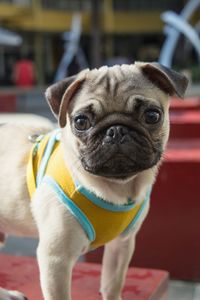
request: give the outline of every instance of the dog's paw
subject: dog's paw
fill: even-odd
[[[0,288],[0,300],[28,300],[28,298],[23,294],[17,291],[11,291]]]

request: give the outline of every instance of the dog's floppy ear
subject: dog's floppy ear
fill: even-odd
[[[84,76],[80,76],[75,75],[67,78],[52,85],[46,90],[45,95],[48,103],[51,109],[54,114],[58,119],[60,127],[64,127],[66,124],[66,117],[68,105],[70,101],[75,94],[78,90],[85,79]]]
[[[141,68],[143,73],[149,80],[166,93],[171,96],[176,94],[177,95],[182,98],[184,96],[186,89],[188,85],[188,80],[186,76],[166,67],[160,64],[155,62],[151,63],[141,63],[139,62],[135,64],[137,65]]]

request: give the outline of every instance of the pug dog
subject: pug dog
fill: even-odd
[[[49,87],[46,92],[46,98],[59,124],[60,130],[38,136],[34,136],[42,129],[36,126],[28,127],[7,125],[0,127],[0,204],[0,232],[7,234],[39,237],[37,254],[42,292],[45,300],[71,300],[71,280],[73,267],[80,255],[105,243],[100,291],[103,300],[121,300],[121,291],[123,287],[128,266],[135,247],[135,237],[149,210],[149,195],[162,160],[169,134],[169,96],[176,95],[183,97],[188,83],[186,77],[157,63],[136,62],[135,64],[109,67],[104,66],[98,69],[84,70],[76,76],[68,78]],[[25,299],[24,295],[15,291],[8,291],[0,288],[0,300]],[[32,166],[30,178],[28,179],[27,165]],[[38,152],[42,152],[42,158],[38,158]]]

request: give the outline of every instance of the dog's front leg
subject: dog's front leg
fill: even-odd
[[[67,251],[64,256],[60,249],[55,252],[51,250],[50,254],[45,244],[41,241],[38,248],[37,254],[40,272],[40,276],[41,286],[43,294],[45,300],[53,300],[57,299],[62,300],[71,300],[71,276],[73,267],[75,262],[74,258],[68,256]]]
[[[133,234],[128,237],[119,237],[107,244],[105,247],[103,259],[103,266],[102,271],[101,286],[100,290],[104,300],[121,300],[121,291],[123,287],[129,263],[131,258],[133,254],[135,242],[135,237]]]
[[[140,228],[149,210],[149,205],[147,205],[140,216],[140,218],[130,233],[126,236],[122,235],[110,242],[111,243],[106,244],[104,252],[103,261],[102,275],[101,280],[101,286],[100,290],[104,300],[121,300],[121,293],[124,283],[129,263],[133,254],[135,246],[135,239],[136,235]]]
[[[32,207],[39,233],[39,244],[37,254],[40,272],[40,277],[42,292],[45,300],[71,300],[71,277],[73,266],[78,258],[87,248],[89,244],[88,238],[76,219],[69,211],[57,198],[48,186],[42,185],[37,191],[32,202]]]
[[[71,282],[72,270],[74,265],[78,258],[87,246],[85,242],[86,238],[79,224],[77,224],[75,220],[71,219],[67,224],[63,223],[62,225],[57,228],[51,223],[46,229],[44,228],[40,230],[40,240],[37,252],[37,256],[39,265],[41,286],[43,294],[45,300],[71,300]]]

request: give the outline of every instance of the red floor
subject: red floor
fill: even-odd
[[[6,256],[7,255],[0,255],[0,286],[6,288],[19,290],[27,295],[29,300],[42,300],[41,292],[39,287],[38,268],[35,258]],[[168,273],[164,271],[146,269],[130,268],[128,274],[125,287],[123,293],[123,300],[167,300]],[[98,293],[101,266],[97,264],[83,263],[79,263],[75,268],[73,275],[73,289],[72,287],[73,300],[100,300],[101,298]]]

